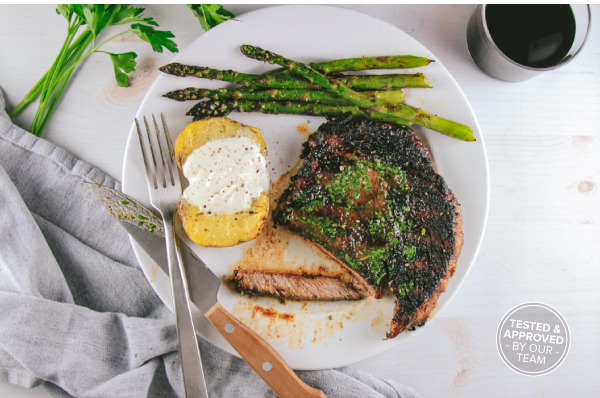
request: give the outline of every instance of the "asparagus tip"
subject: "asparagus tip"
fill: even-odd
[[[183,100],[180,95],[177,95],[177,92],[172,92],[174,91],[163,94],[162,97],[163,97],[171,99],[178,101],[183,102]]]
[[[179,63],[172,63],[165,65],[158,68],[161,72],[177,76],[184,76],[185,74],[183,71],[185,66]]]
[[[246,44],[240,46],[240,49],[243,54],[248,57],[251,58],[258,60],[266,61],[267,57],[263,49],[259,47],[251,45]]]

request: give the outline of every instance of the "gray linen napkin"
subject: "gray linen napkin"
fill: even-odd
[[[4,110],[5,102],[0,89],[0,380],[29,388],[43,384],[54,397],[174,397],[183,395],[183,390],[174,317],[154,292],[141,271],[124,231],[88,191],[83,182],[92,182],[120,189],[120,183],[83,161],[76,159],[64,150],[12,124]],[[199,339],[210,397],[275,397],[273,393],[245,362]],[[299,376],[308,384],[324,391],[328,397],[417,397],[416,393],[410,388],[347,367],[323,371],[299,371]]]

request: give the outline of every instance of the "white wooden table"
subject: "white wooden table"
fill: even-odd
[[[462,288],[445,310],[412,339],[409,344],[354,366],[413,387],[424,397],[570,397],[600,397],[600,188],[600,6],[593,6],[592,34],[582,54],[566,67],[522,83],[503,83],[484,75],[471,60],[465,42],[466,23],[475,5],[393,5],[377,6],[355,5],[343,6],[368,14],[394,25],[413,36],[436,55],[462,87],[477,116],[488,151],[491,182],[490,214],[486,233],[477,261]],[[170,61],[172,55],[152,53],[147,44],[126,36],[121,43],[111,44],[114,48],[138,52],[139,66],[129,89],[117,88],[107,57],[91,57],[77,74],[43,136],[120,180],[126,140],[134,115],[149,86],[158,75],[157,67]],[[53,5],[0,5],[0,83],[11,110],[50,65],[64,37],[66,23],[55,13]],[[567,320],[572,336],[570,352],[560,367],[546,376],[529,377],[515,373],[502,362],[495,344],[497,326],[506,312],[518,304],[535,301],[546,303],[559,311]],[[172,30],[181,49],[204,32],[185,5],[168,6],[148,5],[147,14],[154,17],[163,29]],[[42,388],[28,390],[0,383],[0,397],[49,397]],[[14,121],[27,129],[34,112],[30,109]],[[261,6],[228,6],[237,16]]]

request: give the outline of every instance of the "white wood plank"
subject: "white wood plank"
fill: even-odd
[[[600,328],[600,192],[600,38],[599,5],[593,5],[592,34],[583,52],[566,67],[523,83],[506,83],[492,79],[479,70],[468,54],[465,36],[466,23],[476,5],[355,5],[340,6],[371,15],[404,30],[432,51],[457,80],[471,104],[481,126],[488,153],[491,182],[491,196],[488,226],[478,259],[461,290],[446,309],[410,338],[410,343],[354,366],[415,388],[424,397],[529,397],[600,396],[600,340],[597,333]],[[108,59],[94,56],[79,70],[50,124],[44,137],[120,180],[127,136],[137,108],[157,74],[156,67],[171,60],[171,53],[157,54],[129,36],[110,47],[137,51],[139,67],[128,90],[116,87]],[[10,108],[16,104],[51,63],[64,36],[64,20],[54,13],[54,5],[0,5],[0,83]],[[555,307],[567,320],[572,336],[572,347],[562,366],[548,375],[531,378],[514,373],[502,362],[495,345],[496,328],[506,312],[515,306],[528,301],[541,301]],[[157,19],[162,28],[174,31],[181,49],[203,32],[185,5],[150,5],[147,13]],[[26,390],[0,383],[0,396],[22,397],[49,396],[43,389]],[[257,5],[230,5],[236,15],[262,7]],[[29,109],[15,121],[26,128],[34,113]]]

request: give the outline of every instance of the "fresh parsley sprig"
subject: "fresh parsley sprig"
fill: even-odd
[[[39,96],[39,104],[30,129],[33,134],[40,136],[55,108],[74,70],[86,59],[94,53],[105,53],[109,56],[113,64],[116,81],[119,86],[126,87],[129,83],[129,77],[127,73],[135,71],[137,54],[133,52],[117,54],[107,52],[100,49],[106,43],[118,37],[128,33],[134,33],[143,40],[149,42],[155,52],[162,52],[164,48],[174,53],[178,51],[176,43],[171,40],[174,36],[170,31],[164,31],[153,29],[158,25],[152,18],[140,16],[145,9],[121,4],[104,5],[100,4],[62,4],[57,6],[56,12],[64,17],[68,22],[67,34],[59,53],[51,67],[10,114],[11,118],[18,114]],[[103,32],[108,26],[131,24],[130,29],[126,29],[101,41]]]
[[[198,18],[199,22],[203,29],[207,31],[213,27],[225,21],[234,17],[234,14],[227,10],[222,5],[214,4],[188,4],[188,7],[191,8],[195,16]]]

